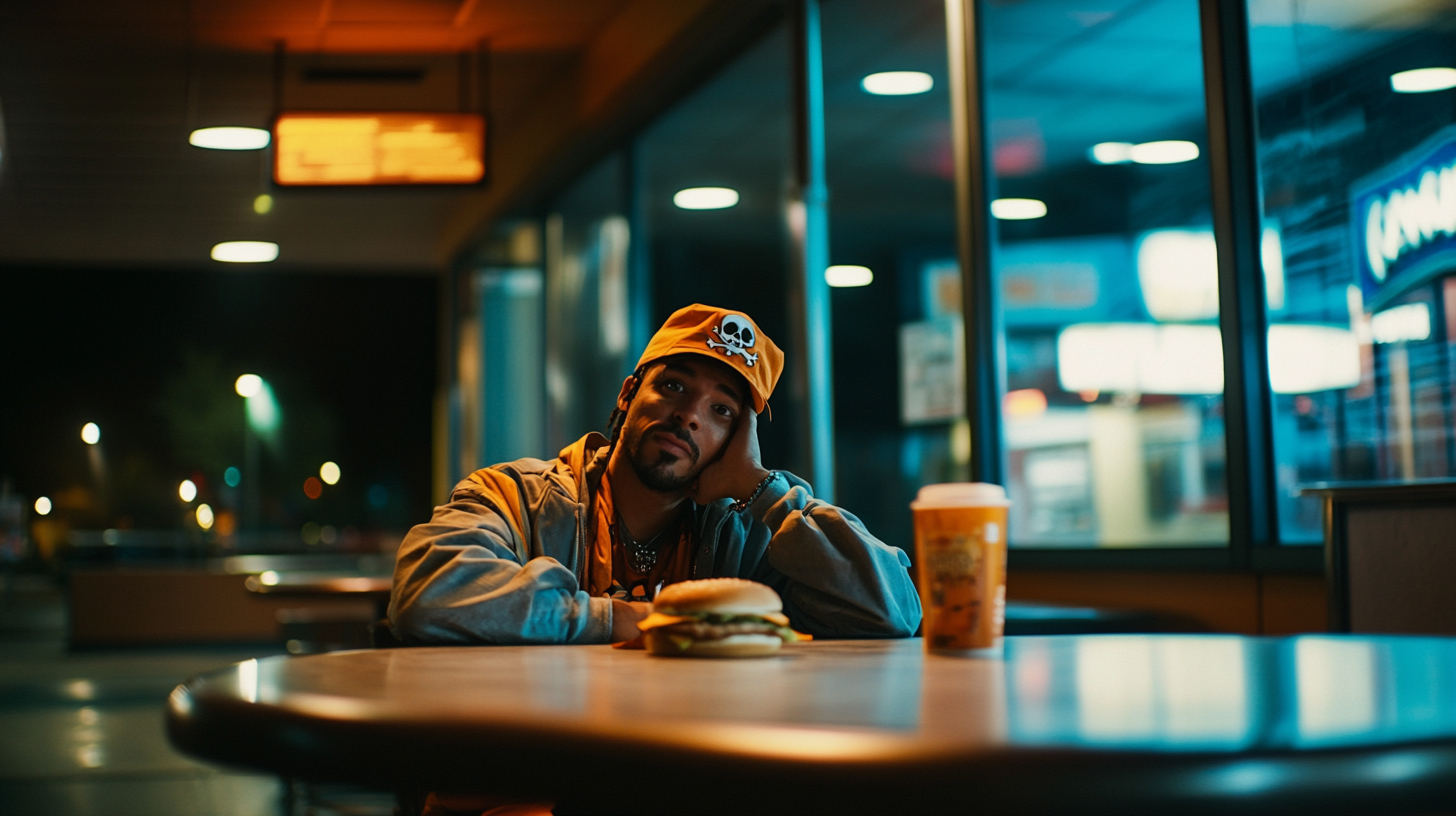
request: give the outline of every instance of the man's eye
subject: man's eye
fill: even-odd
[[[733,418],[733,411],[729,406],[723,405],[716,405],[715,410],[721,415],[729,418]]]
[[[681,382],[673,380],[674,381],[668,381],[662,385],[664,389],[680,392],[686,390]]]

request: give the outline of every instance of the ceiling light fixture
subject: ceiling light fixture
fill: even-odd
[[[739,194],[735,189],[720,187],[697,187],[680,190],[673,197],[674,204],[679,208],[693,210],[703,210],[722,209],[735,206],[739,201]]]
[[[231,241],[217,244],[212,248],[211,258],[218,261],[232,263],[257,263],[270,262],[276,260],[279,254],[279,247],[277,243],[258,241]]]
[[[933,77],[927,73],[916,71],[890,71],[871,74],[865,77],[861,83],[863,90],[874,95],[914,95],[930,91],[934,85]]]
[[[1179,140],[1168,140],[1141,143],[1130,147],[1129,156],[1132,162],[1142,164],[1168,164],[1188,162],[1200,157],[1200,150],[1194,142]]]
[[[837,288],[860,287],[869,285],[873,280],[873,271],[867,267],[859,265],[833,265],[826,268],[825,273],[825,279],[828,286]]]
[[[1456,86],[1456,68],[1448,67],[1429,67],[1398,72],[1390,76],[1391,88],[1398,93],[1426,93],[1450,89]]]
[[[269,130],[247,127],[210,127],[193,130],[189,137],[189,144],[202,148],[224,150],[257,150],[267,147],[272,139]]]
[[[1035,199],[1017,198],[1004,198],[991,201],[991,215],[1000,220],[1027,220],[1041,218],[1047,214],[1047,206],[1043,201]]]

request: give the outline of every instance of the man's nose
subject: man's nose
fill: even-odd
[[[680,408],[675,417],[679,424],[690,431],[695,432],[701,428],[703,411],[709,410],[709,401],[706,397],[692,400]]]

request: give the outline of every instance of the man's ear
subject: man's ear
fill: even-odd
[[[617,408],[625,412],[629,406],[629,400],[633,390],[638,381],[638,377],[634,374],[625,378],[618,395],[616,403]]]

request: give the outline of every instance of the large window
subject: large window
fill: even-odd
[[[1406,0],[1368,0],[1358,3],[1311,3],[1294,0],[1253,0],[1249,6],[1253,83],[1256,96],[1269,315],[1280,538],[1287,543],[1318,542],[1322,536],[1318,501],[1297,496],[1298,486],[1319,480],[1400,480],[1456,474],[1456,442],[1452,433],[1453,322],[1456,318],[1456,83],[1456,18],[1442,5]],[[1280,367],[1278,332],[1301,350]]]
[[[826,161],[829,191],[831,284],[838,503],[858,515],[879,538],[909,548],[911,537],[910,501],[921,484],[965,479],[969,435],[958,385],[961,376],[959,274],[956,258],[954,181],[944,3],[937,0],[836,0],[822,4]]]
[[[909,500],[923,483],[979,477],[1003,479],[1013,498],[1010,540],[1030,562],[1080,563],[1095,556],[1044,553],[1055,548],[1204,548],[1203,552],[1119,554],[1118,563],[1173,563],[1302,564],[1306,551],[1249,551],[1265,543],[1316,543],[1322,536],[1318,504],[1298,494],[1310,482],[1456,476],[1456,138],[1456,15],[1423,0],[1246,0],[1250,65],[1235,48],[1207,54],[1202,25],[1236,25],[1228,7],[1189,0],[1112,0],[1093,7],[1061,0],[828,0],[800,5],[689,94],[675,101],[566,189],[538,222],[544,258],[526,268],[487,270],[471,291],[481,313],[528,319],[539,280],[547,448],[554,449],[601,423],[649,332],[676,307],[702,301],[749,312],[788,352],[788,367],[762,434],[765,463],[809,474],[818,426],[805,425],[826,383],[805,369],[820,301],[796,281],[799,261],[821,252],[816,161],[825,160],[828,268],[808,270],[830,282],[836,499],[888,542],[909,543]],[[1208,104],[1243,106],[1249,77],[1257,131],[1210,135]],[[1266,342],[1269,380],[1252,397],[1224,382],[1243,383]],[[1242,204],[1255,176],[1242,147],[1256,136],[1259,212]],[[969,89],[957,98],[948,57],[965,52]],[[964,12],[974,17],[975,42],[948,49],[968,32],[945,27]],[[952,108],[968,113],[964,144],[952,132]],[[1216,119],[1217,127],[1240,127],[1248,119],[1232,108]],[[476,391],[505,393],[486,366]],[[976,208],[957,212],[956,182]],[[990,315],[968,324],[964,302]],[[490,321],[461,329],[490,334]]]
[[[1217,262],[1212,227],[1198,6],[1190,0],[1147,0],[1101,3],[1094,8],[1053,0],[1029,0],[1017,3],[983,2],[985,105],[990,148],[993,282],[1000,300],[1005,474],[1013,500],[1012,545],[1055,547],[1202,546],[1226,544],[1228,531]]]

